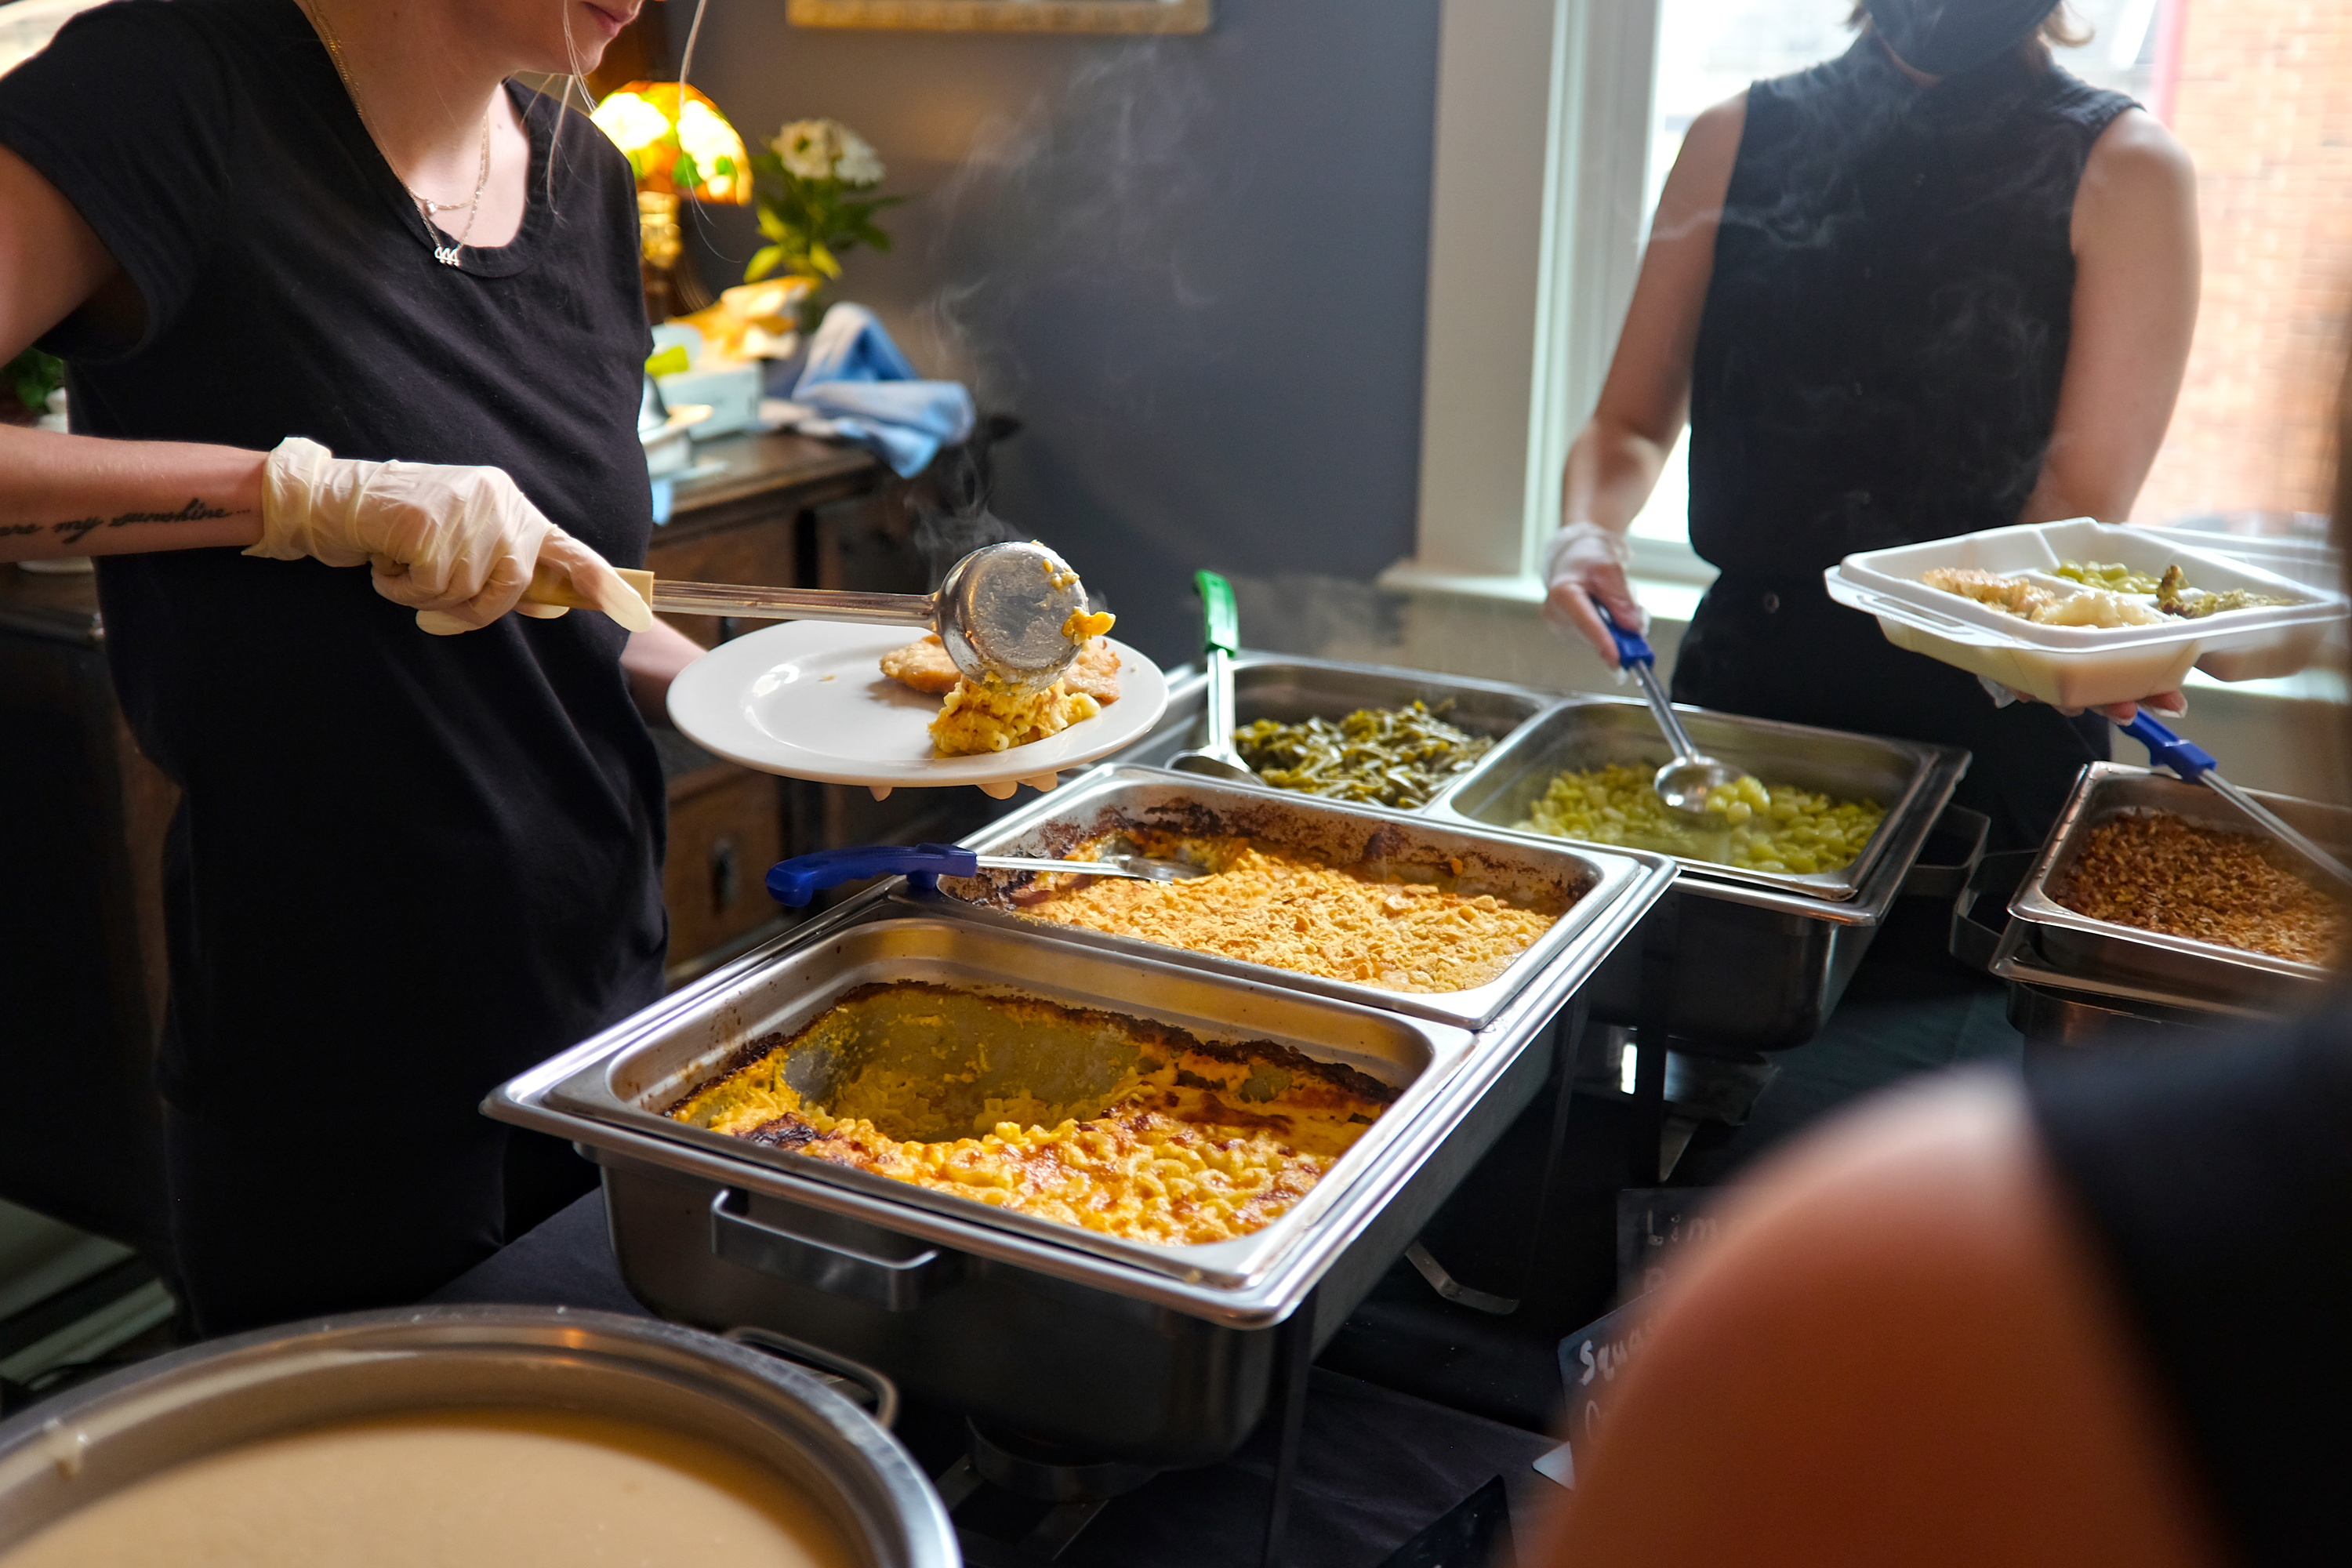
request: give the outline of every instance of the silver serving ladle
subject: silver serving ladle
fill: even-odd
[[[1022,693],[1039,691],[1065,674],[1083,649],[1085,637],[1074,635],[1072,616],[1087,612],[1087,595],[1076,574],[1055,551],[1031,541],[984,545],[954,563],[936,595],[912,595],[709,584],[656,579],[652,573],[622,569],[619,574],[656,610],[695,615],[912,626],[934,629],[959,671],[976,684],[991,678],[1004,688]],[[541,604],[585,605],[562,579],[536,577],[524,597]]]
[[[1640,686],[1676,760],[1659,768],[1654,779],[1654,793],[1672,809],[1696,816],[1705,815],[1707,798],[1715,790],[1729,786],[1743,776],[1740,771],[1696,751],[1655,673],[1654,652],[1643,637],[1617,626],[1605,609],[1595,605],[1617,646],[1621,667],[1628,671]]]
[[[1205,613],[1204,661],[1206,673],[1204,721],[1206,732],[1204,744],[1177,753],[1169,763],[1171,768],[1213,777],[1255,783],[1258,777],[1235,750],[1232,739],[1236,721],[1232,661],[1238,650],[1237,613],[1229,584],[1218,574],[1202,570],[1194,575]]]

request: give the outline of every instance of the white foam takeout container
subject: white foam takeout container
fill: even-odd
[[[1922,543],[1853,554],[1824,574],[1833,601],[1874,616],[1888,641],[2058,706],[2074,708],[2131,700],[2178,689],[2192,667],[2224,681],[2289,674],[2310,661],[2332,625],[2347,616],[2345,595],[2311,587],[2251,563],[2168,538],[2165,531],[2079,521],[2017,525]],[[1920,582],[1922,574],[1937,567],[1977,568],[2070,594],[2084,588],[2053,573],[2062,561],[2126,564],[2154,578],[2175,562],[2182,566],[2191,587],[2217,592],[2241,588],[2290,601],[2283,605],[2222,612],[2197,620],[2169,618],[2161,626],[2104,627],[2041,625]]]

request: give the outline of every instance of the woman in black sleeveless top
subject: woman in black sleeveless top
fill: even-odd
[[[2105,721],[2026,704],[2000,709],[1971,675],[1889,645],[1870,618],[1828,600],[1821,574],[1848,553],[2035,520],[2125,517],[2162,439],[2189,348],[2198,284],[2193,195],[2188,161],[2164,129],[2121,95],[2090,88],[2054,65],[2035,32],[2053,13],[2046,0],[1870,0],[1864,33],[1843,58],[1764,83],[1695,121],[1662,199],[1640,281],[1601,400],[1570,457],[1564,529],[1551,547],[1548,614],[1614,659],[1592,604],[1638,620],[1622,573],[1622,537],[1688,415],[1691,544],[1722,572],[1683,640],[1673,684],[1677,700],[1771,719],[1962,745],[1977,758],[1959,798],[1992,815],[1997,847],[2037,842],[2084,762],[2106,755]]]

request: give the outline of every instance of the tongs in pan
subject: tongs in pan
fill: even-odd
[[[2166,728],[2141,710],[2131,721],[2118,727],[2147,749],[2152,764],[2168,768],[2183,780],[2206,785],[2293,849],[2339,881],[2352,886],[2352,869],[2215,771],[2216,760],[2200,747]]]

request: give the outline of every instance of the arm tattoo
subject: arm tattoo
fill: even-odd
[[[69,542],[79,542],[87,534],[100,528],[120,528],[127,525],[211,521],[248,513],[251,509],[226,509],[208,505],[201,498],[191,498],[184,507],[169,511],[127,511],[111,516],[93,515],[48,523],[22,523],[0,526],[0,536],[28,535],[47,531],[65,536]]]

